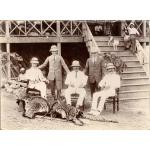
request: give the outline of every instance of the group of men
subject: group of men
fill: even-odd
[[[39,65],[39,61],[38,58],[34,57],[30,60],[31,66],[26,72],[25,75],[25,79],[29,81],[29,85],[28,83],[29,88],[38,89],[41,93],[42,98],[46,98],[47,85],[50,86],[51,92],[51,93],[54,98],[59,100],[61,94],[62,84],[62,67],[63,67],[67,74],[66,78],[65,83],[68,87],[64,91],[64,95],[66,99],[66,103],[71,105],[71,95],[73,94],[77,94],[79,95],[76,106],[78,108],[83,105],[83,101],[84,101],[86,95],[86,91],[85,87],[88,80],[90,86],[92,101],[92,105],[90,113],[94,115],[99,115],[103,109],[104,104],[106,99],[110,96],[115,96],[115,89],[120,87],[120,77],[117,73],[116,75],[115,67],[112,63],[108,63],[106,67],[107,72],[108,73],[104,75],[103,67],[103,58],[102,58],[98,55],[98,51],[96,48],[91,51],[91,56],[87,60],[85,68],[85,71],[81,71],[80,68],[80,62],[76,60],[71,63],[72,70],[70,71],[67,66],[63,58],[59,55],[58,54],[58,49],[56,45],[52,45],[49,51],[53,54],[49,56],[48,56],[43,64]],[[41,69],[45,68],[48,64],[49,66],[49,70],[47,78],[43,76]],[[57,94],[55,94],[55,89],[57,90]],[[100,97],[100,102],[98,103],[99,99]],[[21,78],[20,81],[22,80]]]

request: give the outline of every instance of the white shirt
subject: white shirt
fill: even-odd
[[[34,82],[38,82],[36,83],[43,81],[45,81],[46,80],[42,73],[42,71],[38,68],[31,68],[27,70],[26,73],[26,79],[30,80],[32,82],[33,81]]]
[[[78,88],[82,88],[86,85],[88,77],[81,71],[77,71],[77,77],[76,75],[76,71],[71,71],[73,72],[69,72],[66,78],[65,84],[69,86],[73,85],[74,87]]]
[[[120,76],[118,74],[114,73],[112,74],[106,74],[102,80],[100,81],[99,85],[100,87],[104,87],[108,89],[109,88],[110,89],[114,89],[114,90],[118,88],[120,88],[120,83],[121,85],[120,80]]]
[[[132,28],[128,27],[129,35],[133,34],[137,35],[135,34],[139,35],[139,33],[136,28]]]

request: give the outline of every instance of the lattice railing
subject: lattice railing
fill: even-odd
[[[57,35],[56,26],[56,21],[37,21],[33,20],[35,21],[10,21],[10,23],[9,32],[10,36],[55,36]]]
[[[60,24],[60,30],[61,28],[60,32],[62,36],[73,36],[73,35],[77,36],[82,35],[82,22],[80,21],[61,21]]]
[[[22,37],[29,36],[42,36],[40,37],[47,36],[57,36],[59,33],[59,36],[81,36],[82,34],[82,22],[80,21],[52,21],[42,20],[38,21],[34,20],[29,20],[25,21],[21,20],[22,21],[9,21],[9,31],[7,30],[9,33],[10,38],[12,36],[24,36]],[[6,34],[6,21],[0,21],[0,36],[5,36]],[[57,26],[57,22],[59,22],[59,27]]]
[[[135,20],[129,21],[128,20],[126,21],[125,22],[128,28],[131,22],[133,22],[135,26],[135,28],[139,31],[140,35],[143,35],[143,21],[142,20],[140,21],[133,21]]]

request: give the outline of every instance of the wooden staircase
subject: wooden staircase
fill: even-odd
[[[114,55],[120,56],[123,61],[127,64],[127,69],[122,73],[121,78],[121,86],[119,96],[121,101],[122,100],[134,100],[145,99],[145,100],[150,98],[150,82],[149,78],[143,68],[136,56],[137,55],[133,55],[129,50],[124,50],[124,46],[123,39],[120,37],[116,37],[114,38],[118,38],[120,42],[117,51],[114,51],[112,46],[108,46],[108,43],[109,37],[95,36],[97,37],[94,37],[95,40],[102,53],[106,52],[110,52],[116,54]]]

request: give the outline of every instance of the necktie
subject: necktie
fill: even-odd
[[[76,71],[76,76],[75,76],[77,79],[77,73]]]

